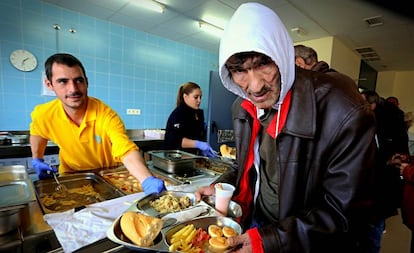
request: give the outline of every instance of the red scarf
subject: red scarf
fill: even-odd
[[[259,119],[257,119],[256,106],[251,102],[247,100],[243,100],[241,107],[249,113],[253,119],[252,133],[248,152],[247,157],[244,168],[242,177],[239,184],[239,191],[238,195],[234,196],[233,199],[235,202],[239,203],[242,209],[243,214],[241,220],[243,221],[250,216],[253,199],[253,193],[250,187],[251,184],[249,175],[250,171],[253,167],[254,159],[254,144],[261,127]],[[291,100],[291,91],[289,91],[286,96],[281,106],[278,133],[279,133],[285,124]],[[274,138],[276,138],[276,127],[278,115],[277,111],[266,130],[267,133]]]

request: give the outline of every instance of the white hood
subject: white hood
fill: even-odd
[[[284,25],[274,11],[263,5],[256,3],[244,3],[238,8],[227,25],[223,36],[220,43],[219,60],[219,73],[224,86],[233,93],[243,98],[248,99],[246,95],[241,88],[232,81],[226,68],[225,63],[229,57],[236,53],[253,51],[261,53],[271,57],[278,67],[281,75],[281,93],[278,102],[272,107],[276,109],[282,102],[288,91],[291,87],[295,78],[294,47],[291,39]]]

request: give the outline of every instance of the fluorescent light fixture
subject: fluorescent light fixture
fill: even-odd
[[[155,11],[156,12],[163,13],[165,9],[165,6],[162,4],[156,1],[150,0],[133,0],[132,2],[137,6],[145,8],[149,10]]]
[[[200,29],[207,32],[208,33],[212,34],[218,37],[221,37],[223,35],[224,29],[222,28],[200,20],[201,21],[198,21]]]

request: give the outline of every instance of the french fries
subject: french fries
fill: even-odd
[[[195,236],[197,232],[197,231],[193,224],[188,224],[173,234],[170,241],[169,251],[172,252],[178,251],[185,252],[194,253],[198,253],[202,250],[201,249],[197,247],[193,247],[192,243],[191,243]]]

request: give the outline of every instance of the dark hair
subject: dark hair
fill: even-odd
[[[313,48],[302,45],[296,45],[294,46],[295,54],[295,59],[299,57],[304,59],[304,60],[307,65],[310,65],[314,62],[318,62],[318,58],[317,53]]]
[[[393,104],[397,106],[399,106],[399,101],[397,97],[391,96],[387,98],[386,97],[386,101]]]
[[[380,97],[377,92],[370,90],[366,90],[360,93],[365,96],[365,100],[370,104],[376,103],[376,104],[380,103]]]
[[[177,96],[177,100],[176,102],[177,108],[180,104],[184,103],[183,95],[185,94],[189,95],[193,90],[198,89],[202,90],[201,89],[199,85],[193,82],[187,82],[183,84],[179,87],[179,88]]]
[[[81,69],[86,79],[86,73],[85,69],[82,64],[77,58],[72,55],[63,53],[58,53],[51,56],[46,60],[45,65],[45,73],[48,80],[51,80],[52,76],[52,67],[53,63],[57,63],[65,65],[71,67],[75,66],[79,66]]]

